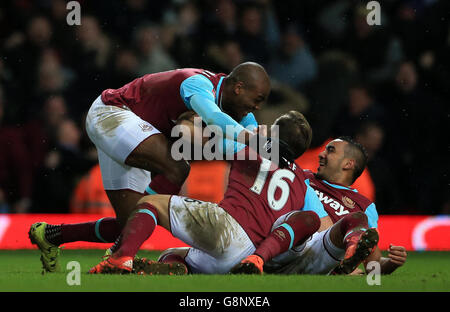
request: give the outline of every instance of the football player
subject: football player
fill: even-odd
[[[271,273],[300,274],[351,274],[364,261],[366,272],[370,261],[379,261],[382,274],[389,274],[405,263],[407,254],[405,248],[401,246],[390,246],[388,258],[381,257],[381,253],[377,245],[378,240],[377,227],[378,216],[375,204],[362,195],[355,189],[350,187],[363,171],[367,161],[367,154],[362,146],[348,137],[342,137],[330,142],[319,155],[319,166],[315,174],[305,169],[305,178],[309,180],[309,184],[315,191],[327,212],[328,216],[322,220],[321,229],[306,243],[290,249],[278,256],[272,253],[268,253],[269,248],[261,248],[253,256],[243,260],[234,270],[235,273],[262,273],[264,264],[264,271]]]

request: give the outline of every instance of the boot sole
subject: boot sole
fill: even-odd
[[[140,275],[187,275],[187,270],[186,266],[180,263],[163,263],[151,261],[144,259],[135,259],[133,265],[133,272]]]
[[[357,245],[354,255],[347,259],[344,259],[333,271],[334,274],[349,274],[355,270],[372,252],[374,247],[377,245],[379,239],[378,232],[374,229],[369,229],[363,233]]]
[[[43,273],[46,272],[50,272],[50,273],[59,271],[59,268],[56,263],[54,266],[48,265],[46,263],[42,254],[42,253],[46,251],[42,249],[45,249],[38,244],[38,243],[34,238],[32,231],[34,227],[30,227],[30,228],[28,232],[28,236],[30,241],[33,245],[36,245],[41,252],[40,260],[43,268]],[[42,223],[39,224],[42,225]]]

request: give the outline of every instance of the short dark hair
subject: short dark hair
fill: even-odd
[[[352,182],[353,184],[357,178],[361,175],[365,168],[367,164],[368,159],[368,155],[366,150],[363,145],[357,142],[348,136],[342,136],[337,138],[348,143],[344,149],[345,157],[355,158],[355,168],[353,173]]]
[[[301,156],[310,146],[312,138],[312,129],[310,125],[304,115],[299,112],[295,111],[289,111],[289,112],[277,118],[274,124],[279,126],[279,139],[285,142],[289,147],[292,152],[295,159]]]

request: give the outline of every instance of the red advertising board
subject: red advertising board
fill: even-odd
[[[382,250],[386,250],[390,244],[404,246],[408,250],[446,250],[450,251],[450,216],[446,215],[440,216],[415,216],[397,215],[395,216],[380,216],[378,226],[380,234],[380,241],[379,246]],[[92,221],[105,217],[105,215],[85,214],[0,214],[0,249],[26,249],[35,248],[30,242],[28,238],[28,231],[31,224],[35,222],[42,221],[53,224],[70,223],[76,223]],[[188,246],[178,239],[173,237],[169,232],[161,227],[157,227],[154,233],[143,245],[141,249],[154,250],[163,250],[167,248],[174,247]],[[110,246],[108,244],[98,243],[75,242],[67,244],[64,247],[69,249],[88,248],[99,248],[104,249]]]

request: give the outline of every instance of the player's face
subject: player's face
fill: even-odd
[[[342,168],[343,164],[345,160],[344,154],[344,150],[346,142],[341,140],[334,140],[329,143],[326,147],[319,155],[319,166],[317,170],[317,173],[320,178],[327,180],[331,180],[338,175]]]
[[[246,87],[245,85],[239,83],[234,87],[233,99],[228,107],[225,107],[232,118],[233,117],[238,122],[248,114],[260,109],[262,105],[266,102],[270,91],[270,87],[267,83],[259,84],[255,86],[250,86]]]

